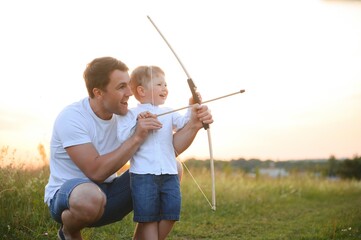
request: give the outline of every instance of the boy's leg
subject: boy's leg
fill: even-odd
[[[183,175],[183,166],[181,162],[179,161],[181,160],[177,160],[176,162],[177,164],[177,168],[179,180],[181,182]]]
[[[131,173],[130,176],[133,202],[134,210],[134,214],[133,218],[134,222],[138,222],[135,230],[133,239],[152,239],[155,237],[157,237],[153,239],[158,239],[158,221],[160,221],[159,213],[160,213],[159,195],[158,184],[160,176],[149,174],[137,174]]]
[[[157,240],[159,239],[158,234],[159,236],[158,229],[158,222],[147,222],[145,223],[138,223],[137,230],[139,230],[135,233],[134,240],[141,240],[145,239],[150,240]]]
[[[159,239],[165,239],[171,231],[176,221],[180,220],[181,201],[180,182],[179,175],[163,175],[162,181],[161,194],[161,206],[162,212],[161,217],[161,221],[159,221],[158,226]]]
[[[166,239],[166,238],[171,231],[175,223],[175,221],[169,220],[161,220],[158,224],[158,232],[159,240],[161,240]]]

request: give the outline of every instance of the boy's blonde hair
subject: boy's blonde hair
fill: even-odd
[[[160,67],[156,66],[139,66],[133,70],[130,76],[130,87],[132,92],[134,96],[137,100],[140,100],[139,93],[138,95],[137,88],[138,86],[142,86],[146,88],[150,86],[152,79],[161,76],[165,76],[164,72]]]

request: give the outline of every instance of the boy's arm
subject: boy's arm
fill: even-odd
[[[174,134],[173,141],[174,148],[177,156],[186,150],[191,144],[195,138],[199,130],[203,127],[203,123],[205,123],[209,124],[213,123],[213,119],[211,114],[206,105],[197,105],[193,107],[192,106],[192,111],[191,116],[189,122],[185,125],[186,126]]]

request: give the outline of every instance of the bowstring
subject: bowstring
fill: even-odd
[[[213,206],[211,202],[207,196],[204,192],[200,185],[198,183],[193,175],[189,169],[186,165],[185,162],[181,161],[177,158],[182,164],[185,168],[191,177],[193,181],[196,185],[201,193],[204,197],[212,209],[213,207]],[[154,86],[152,70],[152,66],[149,66],[150,72],[151,85],[152,99],[152,106],[154,111],[155,109],[154,102],[155,104],[154,97]],[[174,150],[177,156],[179,155],[175,149]]]
[[[178,161],[181,162],[181,163],[185,168],[191,177],[194,183],[195,183],[199,190],[202,194],[210,206],[212,209],[213,207],[213,206],[206,194],[204,192],[200,185],[198,183],[193,175],[187,166],[184,161],[182,161],[177,157]],[[176,154],[176,156],[179,156],[179,155],[175,148],[174,150]]]
[[[155,114],[156,110],[155,106],[154,93],[154,86],[152,70],[152,66],[150,64],[149,68],[150,72],[151,86],[151,99],[152,97],[151,104],[151,109],[153,109],[152,113]],[[153,138],[153,144],[155,147],[156,143],[155,134]],[[155,133],[153,134],[157,133],[153,130],[151,132],[152,134]]]
[[[155,108],[154,103],[155,105],[154,96],[154,89],[153,82],[154,84],[153,79],[152,70],[152,66],[149,66],[150,72],[151,86],[152,100],[152,106],[154,111]]]

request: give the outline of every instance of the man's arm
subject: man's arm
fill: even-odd
[[[213,123],[213,119],[211,114],[207,106],[205,105],[197,105],[192,108],[192,110],[191,117],[189,122],[179,131],[175,133],[173,139],[173,143],[175,150],[177,156],[186,150],[191,144],[195,138],[199,130],[203,127],[202,123],[206,123],[209,124]]]
[[[133,155],[144,141],[148,135],[148,130],[155,130],[161,128],[161,123],[155,118],[145,118],[138,120],[135,133],[127,140],[116,149],[113,151],[103,155],[99,155],[92,143],[77,145],[66,148],[67,153],[73,161],[84,173],[88,178],[96,182],[102,182],[123,166]]]

